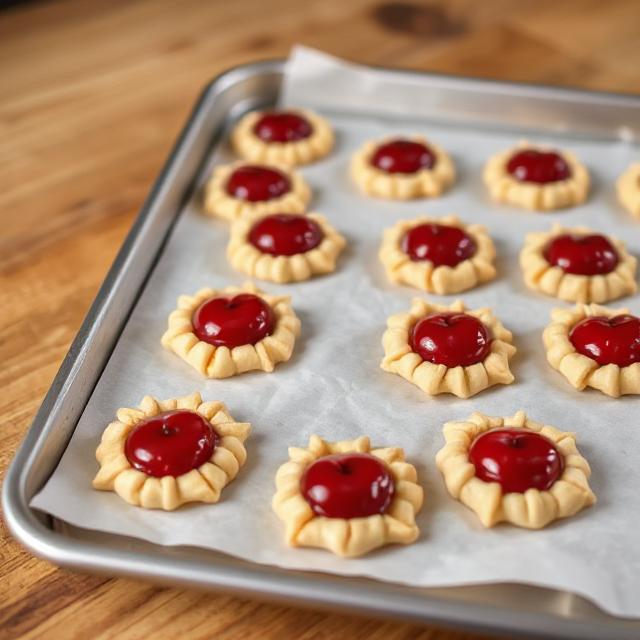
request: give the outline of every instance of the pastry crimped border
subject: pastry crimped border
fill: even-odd
[[[442,393],[451,393],[461,398],[468,398],[496,384],[511,384],[515,379],[509,367],[509,360],[517,351],[512,342],[512,334],[502,324],[489,308],[468,310],[460,299],[448,306],[435,304],[419,298],[414,298],[409,312],[395,314],[389,317],[382,341],[385,354],[380,365],[383,370],[400,376],[418,387],[428,395],[436,395]],[[412,350],[410,343],[410,334],[414,326],[420,319],[432,314],[452,311],[463,312],[477,318],[489,329],[492,339],[490,351],[483,361],[469,366],[461,366],[450,368],[445,365],[424,361],[420,355]]]
[[[195,392],[191,395],[175,399],[159,400],[147,395],[143,398],[138,408],[122,408],[117,411],[117,420],[109,424],[104,431],[95,456],[101,466],[93,481],[93,487],[98,490],[113,491],[129,504],[145,508],[171,511],[188,502],[217,503],[226,484],[233,480],[246,460],[245,442],[251,430],[250,424],[235,422],[222,402],[213,401],[203,402],[199,393]],[[195,411],[207,420],[220,438],[210,459],[199,467],[179,476],[152,477],[132,467],[125,454],[125,445],[128,434],[139,422],[164,412],[177,409]]]
[[[385,229],[378,256],[385,269],[388,278],[391,282],[408,285],[434,294],[452,294],[464,291],[495,278],[496,270],[493,263],[496,253],[494,245],[484,226],[475,224],[465,225],[456,216],[432,217],[423,216],[410,220],[401,220],[392,227]],[[422,224],[440,224],[460,228],[472,237],[477,247],[476,254],[453,267],[442,265],[436,267],[430,260],[413,261],[402,249],[401,245],[404,235],[412,229]]]
[[[248,241],[247,237],[253,225],[269,214],[241,218],[232,224],[229,243],[227,247],[227,256],[230,263],[234,268],[252,277],[277,283],[283,283],[303,281],[315,276],[329,273],[335,270],[338,256],[346,245],[346,239],[330,225],[326,217],[316,213],[309,213],[305,215],[318,224],[324,236],[320,244],[309,251],[291,256],[276,256],[262,252]]]
[[[539,529],[557,519],[569,517],[595,503],[596,499],[588,484],[591,471],[587,460],[581,455],[576,447],[575,435],[528,419],[524,411],[519,411],[512,417],[490,417],[478,412],[465,421],[453,421],[445,424],[443,429],[446,445],[436,454],[436,465],[442,474],[448,491],[456,499],[474,511],[485,527],[491,527],[501,522],[507,522],[524,528]],[[499,482],[486,482],[475,476],[475,468],[469,459],[468,454],[475,437],[487,431],[500,427],[521,428],[539,433],[553,442],[563,457],[564,467],[561,475],[548,490],[529,489],[523,493],[503,493]]]
[[[619,201],[633,217],[640,218],[640,163],[633,163],[618,179],[616,184]]]
[[[291,306],[289,296],[277,296],[267,295],[250,282],[240,287],[231,286],[221,289],[204,288],[192,295],[183,295],[178,298],[177,307],[168,317],[168,328],[161,338],[162,346],[173,352],[207,378],[225,378],[253,370],[272,372],[277,363],[290,360],[296,339],[300,332],[300,322]],[[217,347],[199,339],[193,331],[192,320],[193,313],[206,300],[212,298],[234,296],[243,293],[251,293],[263,299],[273,310],[275,317],[275,324],[273,332],[254,344],[246,344],[231,348],[223,346]]]
[[[541,292],[568,302],[594,303],[602,303],[635,293],[637,289],[635,278],[637,259],[628,253],[623,242],[609,235],[606,236],[616,249],[619,259],[618,265],[610,273],[592,276],[566,273],[561,267],[551,265],[544,256],[544,250],[552,239],[563,234],[590,234],[598,232],[583,226],[569,228],[554,224],[551,231],[528,233],[525,237],[525,243],[520,253],[519,260],[525,283],[530,289]]]
[[[543,338],[547,360],[551,366],[562,374],[574,388],[581,391],[590,386],[612,397],[630,394],[640,394],[640,362],[623,367],[614,364],[602,365],[595,360],[577,352],[569,337],[572,328],[586,318],[602,316],[609,318],[617,315],[630,313],[628,308],[612,309],[593,304],[589,305],[577,304],[574,308],[568,309],[556,308],[551,313],[552,322],[544,329]]]
[[[411,174],[389,173],[377,168],[371,164],[371,158],[379,147],[398,138],[394,136],[387,137],[381,140],[366,142],[352,157],[350,168],[352,179],[364,193],[370,196],[398,200],[405,200],[439,196],[451,186],[455,180],[455,167],[449,155],[439,146],[429,141],[424,136],[414,135],[403,138],[408,140],[426,145],[434,154],[436,161],[432,168],[425,168]]]
[[[549,211],[574,206],[585,201],[588,195],[590,183],[589,172],[573,153],[563,150],[559,151],[544,145],[531,144],[526,141],[521,141],[515,146],[490,157],[484,169],[483,178],[493,200],[501,203],[505,203],[536,211]],[[545,184],[518,181],[506,171],[506,167],[511,157],[516,153],[525,149],[544,151],[555,151],[561,155],[570,167],[572,175],[567,179]]]
[[[222,218],[228,221],[233,221],[244,216],[265,213],[303,213],[311,198],[311,191],[301,174],[281,166],[269,165],[259,165],[271,169],[275,169],[286,175],[291,185],[290,191],[278,197],[263,201],[254,202],[240,199],[228,194],[226,190],[226,185],[233,172],[239,168],[251,164],[243,161],[239,161],[231,164],[216,166],[205,188],[204,209],[210,215]]]
[[[409,544],[415,541],[420,533],[414,519],[423,502],[423,489],[417,482],[417,473],[415,467],[405,461],[404,452],[401,448],[383,448],[371,449],[369,437],[363,436],[351,441],[329,442],[313,434],[307,448],[289,447],[289,461],[280,466],[276,475],[276,491],[272,503],[273,509],[285,526],[285,540],[291,546],[301,546],[325,548],[340,556],[357,557],[388,544]],[[394,494],[385,514],[350,519],[330,518],[316,515],[301,493],[300,485],[303,474],[309,465],[320,458],[334,453],[369,453],[386,463],[394,482]]]
[[[249,113],[242,117],[231,132],[231,141],[235,151],[244,159],[248,161],[279,165],[293,166],[311,163],[329,154],[334,147],[334,135],[333,130],[328,120],[312,111],[305,109],[285,109],[285,111],[301,115],[309,121],[313,130],[309,137],[300,140],[288,142],[266,142],[257,137],[253,132],[253,128],[263,114],[270,110],[254,111]]]

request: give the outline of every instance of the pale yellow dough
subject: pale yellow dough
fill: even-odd
[[[599,316],[610,317],[629,313],[629,309],[611,309],[594,304],[589,305],[579,304],[571,309],[554,309],[551,314],[552,321],[543,332],[543,340],[549,364],[566,378],[573,387],[581,391],[588,387],[595,388],[608,395],[614,397],[629,394],[640,394],[640,362],[623,367],[613,364],[601,365],[596,361],[576,351],[569,337],[572,328],[586,318]]]
[[[585,201],[588,194],[590,183],[589,172],[573,153],[564,150],[560,152],[545,146],[531,144],[526,141],[522,141],[514,148],[509,149],[492,156],[487,162],[484,172],[484,181],[493,200],[500,202],[538,211],[548,211],[575,206]],[[506,167],[512,156],[523,149],[531,149],[541,151],[555,151],[560,153],[571,169],[571,176],[564,180],[543,184],[519,181],[508,173]]]
[[[451,393],[461,398],[468,398],[496,384],[511,384],[515,379],[509,367],[509,361],[516,351],[512,343],[512,335],[493,314],[488,307],[469,311],[460,299],[448,306],[434,304],[415,297],[409,312],[392,315],[387,319],[387,328],[383,335],[382,342],[385,354],[380,365],[383,370],[400,376],[417,386],[428,395],[436,395],[442,393]],[[477,318],[487,327],[492,338],[490,352],[483,361],[469,366],[461,366],[450,368],[444,365],[424,361],[419,354],[413,351],[410,345],[410,334],[415,324],[421,319],[429,315],[450,311],[466,313]]]
[[[177,355],[207,378],[225,378],[253,370],[272,372],[276,364],[289,360],[293,351],[296,338],[300,332],[300,322],[292,308],[289,296],[273,296],[265,294],[251,283],[247,283],[240,287],[229,287],[217,290],[208,288],[202,289],[192,296],[183,295],[178,298],[178,308],[171,313],[168,320],[168,327],[161,340],[163,346]],[[217,347],[199,339],[193,331],[192,316],[195,310],[206,300],[218,297],[232,297],[242,293],[249,293],[259,296],[272,308],[276,320],[273,332],[255,344],[248,344],[230,348],[223,346]]]
[[[414,519],[423,502],[423,490],[417,483],[417,473],[415,467],[405,461],[404,453],[401,448],[385,448],[371,449],[369,437],[360,437],[352,441],[328,442],[315,435],[310,438],[307,448],[289,447],[289,460],[278,469],[276,476],[276,491],[272,503],[273,509],[285,526],[285,540],[291,546],[319,547],[327,549],[340,556],[351,557],[361,556],[377,548],[390,544],[409,544],[415,541],[420,533]],[[349,452],[368,453],[382,460],[387,466],[394,481],[395,489],[390,505],[384,514],[352,519],[330,518],[316,515],[301,493],[300,484],[303,475],[308,466],[318,459],[332,454]]]
[[[474,511],[485,527],[491,527],[501,522],[506,522],[529,529],[540,529],[557,519],[573,516],[581,510],[595,503],[596,499],[588,484],[591,471],[587,461],[580,454],[576,447],[575,435],[529,420],[523,410],[518,412],[512,417],[491,417],[476,412],[466,421],[445,423],[443,430],[446,443],[436,456],[436,464],[443,476],[447,489],[452,496]],[[475,468],[469,459],[469,450],[476,437],[487,431],[503,427],[526,429],[539,433],[553,442],[564,459],[564,468],[560,476],[548,490],[529,489],[523,493],[503,493],[500,483],[483,481],[475,475]]]
[[[223,403],[215,401],[203,402],[198,392],[185,397],[161,401],[149,396],[144,397],[138,408],[122,408],[117,411],[117,420],[106,427],[96,453],[100,468],[93,481],[93,487],[98,490],[113,491],[129,504],[150,509],[174,510],[187,502],[218,503],[223,488],[234,479],[246,460],[245,441],[251,430],[250,424],[234,422]],[[164,412],[178,409],[195,411],[206,419],[220,438],[211,458],[198,468],[179,476],[152,477],[132,467],[125,454],[125,445],[128,434],[142,421]]]
[[[634,163],[620,176],[617,182],[617,192],[619,201],[629,212],[633,217],[640,218],[640,163]]]
[[[268,168],[275,169],[286,175],[291,185],[291,190],[281,196],[267,200],[254,202],[237,198],[227,193],[226,184],[232,173],[237,169],[249,163],[243,162],[237,162],[227,165],[221,165],[215,168],[211,177],[206,186],[204,202],[205,211],[210,215],[222,218],[228,221],[233,221],[244,216],[266,213],[303,213],[311,198],[311,190],[302,176],[297,172],[289,170],[281,166],[264,166]]]
[[[434,153],[436,161],[433,167],[429,169],[423,169],[411,174],[389,173],[379,169],[371,164],[371,159],[378,147],[398,138],[394,136],[381,140],[368,142],[353,155],[351,163],[351,174],[354,181],[365,194],[375,197],[398,200],[405,200],[421,198],[436,197],[440,195],[452,185],[455,179],[455,167],[450,157],[443,149],[421,136],[416,135],[403,138],[426,145]]]
[[[231,139],[235,152],[247,161],[279,165],[293,166],[306,164],[316,161],[330,153],[334,145],[334,134],[330,123],[324,118],[309,110],[303,109],[284,109],[288,112],[292,112],[301,115],[309,121],[313,129],[310,136],[300,140],[289,142],[265,142],[253,133],[253,128],[265,111],[253,111],[242,117],[232,131]]]
[[[384,231],[382,243],[379,252],[379,258],[385,268],[387,276],[391,282],[407,285],[437,294],[454,294],[473,288],[479,284],[493,279],[497,273],[493,263],[496,254],[494,245],[484,226],[475,224],[465,225],[455,215],[436,218],[422,216],[411,220],[402,220]],[[436,267],[430,260],[413,261],[402,249],[402,241],[405,234],[413,228],[425,224],[440,224],[460,228],[473,238],[477,246],[476,254],[453,267],[440,265]]]
[[[329,273],[335,270],[338,256],[346,245],[346,239],[332,227],[324,216],[316,213],[310,213],[306,215],[319,225],[324,235],[320,244],[309,251],[289,256],[274,256],[260,251],[247,240],[251,227],[266,215],[253,216],[236,221],[231,228],[230,239],[227,249],[227,257],[233,267],[249,276],[278,283],[283,283],[303,281],[315,276]]]
[[[635,278],[637,260],[627,252],[624,243],[613,237],[607,236],[618,253],[619,263],[614,270],[606,274],[590,276],[566,273],[562,268],[549,264],[544,255],[545,248],[551,240],[560,235],[567,234],[587,235],[595,233],[592,229],[585,227],[565,228],[555,224],[549,232],[534,232],[526,235],[525,242],[520,254],[520,264],[526,285],[533,290],[541,292],[568,302],[602,303],[635,293],[637,289]]]

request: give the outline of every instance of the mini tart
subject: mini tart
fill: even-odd
[[[313,162],[329,154],[334,146],[334,134],[330,122],[312,111],[304,109],[282,109],[284,110],[254,111],[243,116],[232,131],[231,141],[235,151],[246,161],[279,165],[295,166]],[[259,135],[259,131],[266,118],[273,117],[277,119],[284,117],[297,119],[302,126],[294,134],[288,126],[278,127],[280,131],[270,138]]]
[[[316,239],[309,249],[283,255],[265,252],[251,242],[251,236],[254,231],[264,225],[266,219],[279,218],[279,214],[253,216],[236,221],[231,227],[230,240],[227,249],[227,257],[233,267],[249,276],[278,283],[285,283],[303,281],[315,276],[329,273],[335,270],[338,256],[346,245],[346,239],[332,227],[324,216],[316,213],[310,213],[304,216],[296,214],[286,216],[291,225],[304,221],[313,228]],[[303,233],[297,236],[307,236]]]
[[[515,147],[499,153],[489,158],[484,171],[484,179],[493,200],[537,211],[547,211],[574,206],[586,200],[588,194],[590,182],[588,171],[572,152],[564,151],[555,151],[547,147],[536,145],[523,141]],[[522,156],[523,153],[532,152],[536,157],[528,168],[527,158]],[[537,162],[543,162],[547,167],[535,167]],[[523,162],[517,162],[521,157]],[[519,180],[518,174],[523,175]]]
[[[617,182],[617,194],[620,202],[629,212],[633,217],[640,218],[640,163],[634,163],[620,176]]]
[[[232,481],[247,459],[244,443],[250,432],[251,424],[234,422],[223,403],[215,401],[203,402],[198,392],[185,397],[161,401],[149,396],[144,397],[138,408],[122,408],[117,411],[117,420],[106,427],[96,453],[100,468],[93,481],[93,488],[104,491],[113,491],[130,504],[150,509],[173,510],[188,502],[217,503],[224,487]],[[140,428],[157,417],[160,421],[167,418],[168,412],[183,414],[211,429],[214,435],[215,443],[211,452],[202,451],[206,456],[205,460],[177,475],[168,474],[154,475],[135,467],[128,454],[128,442],[136,433],[140,437]],[[186,434],[174,431],[170,425],[168,434],[163,431],[159,439],[152,440],[151,446],[162,447],[164,437],[169,449],[181,449],[179,440],[175,445],[175,439],[184,438]],[[169,455],[169,465],[173,456]]]
[[[455,179],[455,167],[450,157],[443,149],[421,136],[389,137],[382,140],[366,142],[353,156],[351,162],[351,174],[354,181],[365,194],[375,197],[398,200],[406,200],[439,196],[451,186]],[[430,160],[426,166],[420,166],[414,162],[403,171],[388,171],[375,165],[380,151],[392,147],[395,143],[424,146]]]
[[[578,236],[597,236],[596,232],[586,227],[564,228],[555,224],[549,232],[534,232],[526,235],[525,242],[520,254],[520,263],[526,285],[531,289],[569,302],[602,303],[635,293],[637,289],[635,278],[637,260],[627,252],[624,243],[610,236],[604,236],[609,249],[613,249],[615,266],[611,264],[611,271],[603,267],[602,272],[589,275],[568,272],[560,266],[551,264],[544,253],[559,236],[573,235]]]
[[[595,503],[596,499],[588,484],[590,468],[585,458],[581,456],[576,447],[575,435],[529,420],[523,411],[519,411],[512,417],[491,417],[476,412],[466,421],[445,423],[443,430],[446,443],[436,456],[436,464],[443,476],[447,489],[452,496],[474,511],[485,527],[491,527],[501,522],[506,522],[529,529],[540,529],[557,519],[573,516],[581,510]],[[532,487],[522,491],[505,491],[500,481],[487,481],[478,476],[478,469],[472,461],[472,450],[475,439],[491,430],[506,429],[513,432],[516,439],[543,442],[553,453],[556,465],[548,487],[544,489]],[[511,471],[514,476],[524,468],[516,469]],[[546,439],[537,438],[528,434],[538,434]],[[543,460],[543,470],[549,460]],[[498,471],[506,471],[502,465]]]
[[[479,225],[465,225],[455,215],[439,218],[421,217],[410,220],[402,220],[384,231],[382,243],[379,252],[379,258],[385,268],[387,276],[391,282],[410,286],[441,295],[458,293],[473,288],[479,284],[493,279],[497,273],[493,263],[496,254],[493,242],[483,226]],[[413,259],[403,245],[411,232],[422,225],[436,225],[457,228],[475,245],[475,250],[462,255],[456,265],[454,260],[449,260],[450,264],[436,264],[430,259]]]
[[[461,398],[468,398],[491,386],[498,384],[511,384],[515,379],[509,367],[509,361],[516,351],[512,343],[512,335],[493,314],[489,308],[468,310],[460,299],[449,306],[437,305],[415,297],[409,312],[391,315],[387,321],[387,328],[383,335],[382,342],[385,354],[380,365],[383,370],[400,376],[417,386],[428,395],[451,393]],[[488,338],[476,363],[453,366],[453,361],[448,364],[426,360],[412,346],[414,331],[423,319],[442,314],[448,316],[461,314],[479,320]],[[452,354],[454,360],[459,356]],[[466,331],[461,326],[459,331]],[[461,342],[465,335],[460,335]],[[466,357],[471,354],[461,354]]]
[[[273,371],[276,364],[290,360],[296,339],[300,332],[300,322],[290,304],[290,296],[268,296],[249,282],[240,287],[229,287],[221,289],[203,288],[192,296],[183,295],[178,298],[177,307],[169,316],[168,327],[161,340],[163,346],[177,355],[207,378],[226,378],[252,370]],[[272,329],[258,340],[235,346],[217,346],[200,338],[194,324],[194,315],[206,301],[221,298],[232,299],[243,294],[250,294],[265,303],[271,311],[270,315]],[[270,312],[263,307],[263,311]]]
[[[410,544],[418,538],[419,530],[415,522],[415,517],[423,503],[423,490],[417,483],[417,474],[414,466],[406,462],[402,448],[386,448],[372,449],[368,437],[360,437],[352,441],[328,442],[315,435],[310,438],[307,448],[289,447],[289,460],[278,469],[276,476],[276,491],[272,503],[273,509],[285,526],[285,540],[291,546],[300,546],[325,548],[340,556],[357,557],[388,544]],[[340,454],[354,454],[377,459],[392,482],[391,498],[382,512],[362,517],[339,517],[319,515],[305,496],[302,487],[308,469],[320,459]]]
[[[576,326],[590,318],[604,318],[608,319],[630,314],[627,308],[611,309],[594,304],[589,305],[579,304],[571,309],[554,309],[551,314],[552,322],[544,329],[543,340],[549,364],[566,378],[573,387],[581,391],[590,386],[614,398],[627,394],[640,394],[640,362],[618,364],[605,361],[601,364],[597,359],[579,351],[575,346],[572,331]],[[616,338],[616,333],[624,340],[624,336],[613,327],[599,327],[591,343],[597,352],[601,352],[601,348]],[[629,348],[636,346],[636,353],[640,353],[640,319],[637,319],[634,334],[631,338]]]

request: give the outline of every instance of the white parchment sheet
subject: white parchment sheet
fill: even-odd
[[[640,226],[614,202],[614,180],[638,154],[638,148],[625,144],[532,137],[574,150],[593,172],[593,192],[587,204],[562,213],[538,214],[489,203],[480,175],[486,157],[516,142],[519,134],[482,132],[467,128],[343,115],[338,109],[326,113],[337,130],[337,148],[329,158],[302,170],[314,191],[312,209],[324,213],[350,241],[335,274],[292,285],[261,284],[267,292],[291,294],[303,330],[290,362],[279,365],[273,374],[252,373],[220,381],[208,381],[174,355],[163,350],[159,341],[178,295],[206,286],[221,287],[247,280],[226,262],[227,226],[201,215],[198,197],[188,204],[88,404],[59,467],[32,504],[58,518],[83,528],[134,536],[162,545],[190,545],[217,550],[258,563],[372,578],[418,586],[449,586],[475,583],[522,582],[571,591],[587,597],[612,614],[640,618],[640,427],[637,398],[611,399],[596,391],[578,393],[546,363],[540,337],[553,307],[563,304],[525,289],[516,258],[526,232],[546,229],[555,221],[568,225],[585,224],[625,239],[633,253],[640,254]],[[387,315],[407,309],[417,291],[388,284],[376,254],[383,230],[400,219],[425,214],[458,214],[467,222],[485,223],[495,241],[499,257],[497,280],[461,296],[470,307],[491,306],[513,333],[518,352],[512,364],[517,381],[463,400],[446,395],[430,398],[401,378],[379,370],[382,349],[380,342]],[[422,536],[408,547],[388,547],[360,559],[340,559],[325,551],[285,547],[282,526],[270,508],[276,468],[287,459],[287,445],[303,446],[314,432],[330,439],[349,439],[366,433],[379,446],[401,446],[418,469],[426,500],[418,519]],[[535,419],[578,434],[578,446],[593,467],[592,485],[599,503],[577,516],[535,532],[504,525],[486,531],[471,512],[449,497],[434,464],[435,453],[443,444],[441,429],[444,421],[464,418],[476,410],[493,415],[510,415],[522,407]],[[116,494],[92,491],[91,481],[98,468],[94,455],[101,433],[121,406],[136,406],[145,393],[167,398],[190,393],[199,389],[205,399],[223,399],[236,419],[251,422],[255,431],[247,443],[248,462],[217,505],[193,505],[168,513],[127,506]],[[452,153],[460,174],[453,190],[437,200],[396,203],[370,199],[359,194],[348,178],[349,156],[368,138],[420,131]],[[304,96],[295,93],[298,77],[304,77],[306,64],[328,60],[304,50],[291,69],[286,93],[304,105]],[[364,87],[384,92],[384,77],[363,69],[354,75]],[[614,304],[640,312],[640,295]],[[211,160],[211,165],[233,158],[224,147]],[[332,76],[324,65],[325,94],[332,94]]]

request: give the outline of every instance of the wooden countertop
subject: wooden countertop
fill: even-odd
[[[61,362],[105,274],[203,84],[230,65],[286,54],[297,41],[362,63],[629,92],[638,92],[640,4],[635,0],[527,0],[391,2],[362,0],[269,0],[201,0],[70,0],[26,3],[0,12],[0,290],[3,296],[0,317],[0,477],[5,470]],[[157,587],[128,580],[70,574],[34,558],[10,539],[3,523],[0,538],[0,637],[188,638],[366,638],[370,640],[410,638],[449,640],[478,638],[469,634],[290,608],[230,597]]]

